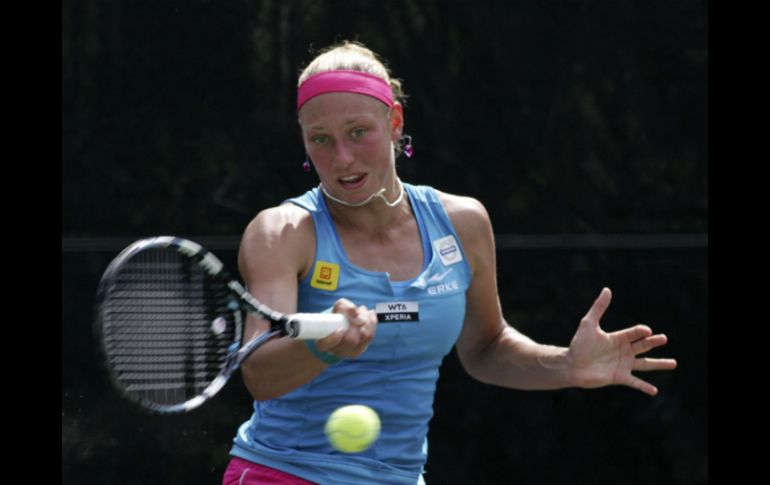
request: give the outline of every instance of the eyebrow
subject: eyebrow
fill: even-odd
[[[369,121],[372,119],[365,115],[360,115],[350,118],[343,122],[342,126],[346,127],[360,123],[363,121]],[[324,130],[325,126],[322,124],[311,125],[306,127],[307,130]]]

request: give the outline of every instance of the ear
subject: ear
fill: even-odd
[[[404,122],[403,108],[400,103],[396,102],[393,106],[390,111],[390,119],[391,139],[395,142],[401,139],[403,134]]]

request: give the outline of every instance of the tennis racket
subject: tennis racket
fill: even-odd
[[[266,342],[276,338],[320,339],[349,323],[341,314],[279,313],[260,303],[236,280],[231,278],[218,258],[195,242],[170,235],[139,240],[127,247],[109,264],[100,282],[97,295],[96,333],[104,360],[113,382],[122,393],[148,410],[162,414],[190,412],[215,395],[248,356]],[[270,329],[242,345],[244,311],[254,313],[270,323]]]

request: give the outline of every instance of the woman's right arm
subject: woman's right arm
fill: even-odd
[[[298,281],[310,271],[315,253],[315,234],[312,218],[308,212],[298,207],[288,204],[261,211],[245,229],[238,257],[239,270],[250,293],[267,306],[284,313],[297,312]],[[328,365],[313,355],[303,341],[284,338],[268,342],[250,356],[240,367],[246,387],[256,400],[267,400],[285,394],[307,383],[324,371]],[[316,342],[317,348],[343,358],[351,358],[363,353],[374,334],[376,319],[372,312],[343,299],[335,304],[334,311],[346,315],[351,324],[347,331],[340,330]],[[249,313],[244,330],[244,342],[268,330],[269,324]]]

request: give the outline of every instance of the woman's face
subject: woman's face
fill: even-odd
[[[369,96],[351,93],[329,93],[314,97],[304,104],[299,114],[299,120],[306,149],[325,188],[331,195],[353,204],[362,202],[383,187],[389,191],[395,189],[395,167],[392,143],[400,139],[403,122],[402,107],[397,104],[391,109],[378,100]]]

